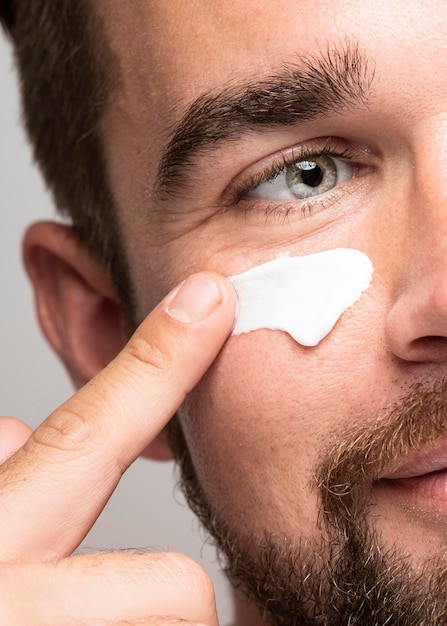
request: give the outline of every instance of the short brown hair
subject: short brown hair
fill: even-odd
[[[58,210],[70,217],[79,237],[103,264],[110,274],[127,313],[132,307],[132,295],[127,267],[118,229],[118,222],[105,162],[100,129],[101,114],[116,83],[117,73],[113,55],[107,43],[99,17],[95,14],[93,3],[86,0],[0,0],[0,20],[12,40],[20,81],[24,123],[33,148],[34,156],[53,195]]]

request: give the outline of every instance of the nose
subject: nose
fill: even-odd
[[[437,284],[431,289],[427,286],[424,293],[403,294],[388,315],[386,332],[388,345],[395,356],[405,361],[418,362],[429,362],[433,363],[447,360],[447,287]],[[436,281],[434,276],[428,277],[432,284]]]
[[[447,122],[442,133],[437,127],[435,139],[416,159],[411,178],[411,190],[407,195],[404,224],[400,237],[404,240],[402,247],[402,256],[396,263],[398,277],[392,303],[386,319],[386,336],[388,345],[395,356],[402,360],[419,363],[447,361]]]

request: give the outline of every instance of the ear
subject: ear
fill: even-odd
[[[31,226],[25,235],[23,248],[25,265],[34,289],[36,308],[40,326],[49,343],[63,362],[77,388],[83,385],[100,371],[119,351],[126,341],[120,308],[109,278],[97,260],[93,258],[77,237],[73,228],[49,222],[41,222]]]
[[[34,289],[36,309],[41,328],[46,338],[65,366],[76,387],[81,387],[107,365],[125,345],[127,340],[119,301],[108,274],[97,259],[93,257],[71,227],[50,222],[40,222],[31,226],[26,233],[23,245],[24,262]],[[154,459],[163,460],[172,457],[163,433],[145,450],[144,455]]]

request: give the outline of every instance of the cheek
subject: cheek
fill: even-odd
[[[266,529],[292,536],[315,536],[318,513],[318,497],[315,474],[335,443],[352,427],[375,421],[385,406],[395,399],[394,380],[396,373],[389,357],[383,335],[383,311],[370,293],[363,296],[360,302],[344,314],[332,332],[316,347],[304,348],[282,332],[262,330],[230,338],[217,359],[202,381],[188,397],[180,412],[182,425],[199,481],[213,510],[235,530],[264,533]]]
[[[317,508],[314,476],[321,452],[327,446],[328,432],[338,420],[344,417],[343,386],[334,376],[334,363],[329,361],[324,347],[308,349],[299,346],[284,333],[261,330],[252,333],[231,338],[210,371],[188,398],[180,413],[185,435],[200,482],[213,509],[234,528],[263,531],[266,527],[271,530],[296,532],[297,520],[302,530],[315,526]]]

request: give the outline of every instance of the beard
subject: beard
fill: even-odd
[[[181,485],[189,504],[213,539],[222,559],[223,567],[232,585],[241,591],[247,601],[256,605],[266,623],[276,626],[445,626],[447,622],[447,553],[443,550],[415,568],[411,554],[405,554],[396,547],[386,548],[369,517],[372,493],[375,484],[390,465],[412,452],[447,435],[447,386],[443,384],[426,391],[422,386],[415,387],[398,405],[371,424],[353,428],[343,434],[331,448],[315,473],[314,487],[318,494],[319,508],[315,537],[311,540],[274,534],[266,530],[262,536],[247,532],[237,532],[212,510],[199,481],[178,418],[173,419],[167,431],[170,443],[180,467]]]

